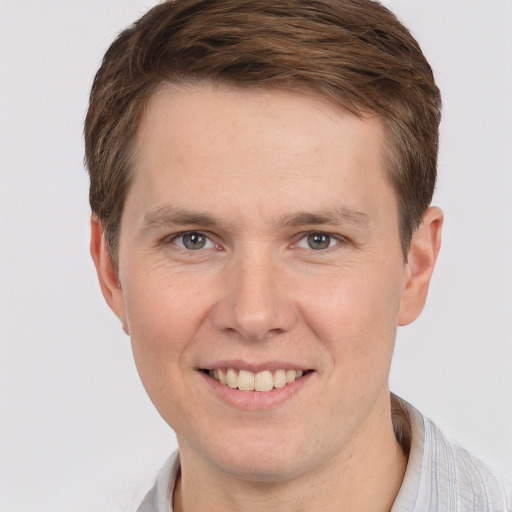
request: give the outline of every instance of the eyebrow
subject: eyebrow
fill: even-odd
[[[280,222],[282,225],[294,227],[302,225],[342,225],[367,226],[370,222],[369,215],[363,212],[345,207],[341,207],[316,213],[306,212],[300,212],[283,218]]]
[[[338,208],[317,212],[299,212],[285,216],[278,220],[277,225],[287,227],[294,227],[306,225],[330,225],[339,226],[343,225],[366,226],[370,223],[370,219],[367,213],[345,207]],[[169,225],[199,225],[210,228],[225,224],[209,214],[165,205],[149,212],[144,216],[143,225],[144,228],[151,228]]]
[[[173,224],[178,225],[202,225],[206,227],[213,227],[221,223],[213,217],[204,213],[191,211],[186,209],[178,208],[170,206],[164,206],[148,212],[144,217],[143,227],[149,228]]]

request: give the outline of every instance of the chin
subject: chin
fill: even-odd
[[[319,454],[314,452],[308,458],[308,449],[312,450],[312,444],[307,439],[301,440],[288,435],[277,435],[271,432],[265,437],[261,432],[255,433],[252,429],[242,435],[228,435],[229,444],[217,445],[222,447],[214,452],[212,447],[207,447],[203,454],[215,468],[232,477],[250,482],[277,483],[291,480],[310,470],[315,465],[315,461],[308,459],[319,458]]]

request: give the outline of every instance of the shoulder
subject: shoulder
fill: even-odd
[[[439,488],[442,493],[441,498],[448,502],[456,504],[456,510],[466,511],[512,511],[512,484],[498,475],[487,465],[462,448],[452,445],[435,425],[429,420],[425,420],[427,427],[431,433],[432,440],[430,453],[432,457],[431,473],[434,480],[438,482]]]
[[[157,475],[156,481],[154,486],[146,495],[144,499],[138,507],[137,512],[172,512],[172,491],[179,473],[179,452],[175,451],[168,459]]]
[[[411,444],[408,464],[402,486],[393,507],[392,512],[431,512],[445,510],[460,512],[486,511],[512,512],[512,484],[494,473],[491,468],[464,450],[452,444],[434,423],[405,402],[400,402],[407,413],[411,434]]]
[[[155,504],[154,506],[155,498],[155,487],[151,488],[153,489],[150,489],[137,509],[137,512],[154,512],[155,510]]]

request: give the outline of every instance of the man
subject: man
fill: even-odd
[[[511,510],[512,490],[481,463],[450,445],[433,424],[388,391],[388,377],[397,326],[413,322],[422,310],[441,240],[442,211],[430,205],[435,184],[440,98],[431,70],[415,40],[387,9],[369,0],[270,1],[252,0],[178,0],[160,4],[119,36],[108,51],[94,82],[86,125],[86,157],[91,179],[92,232],[91,249],[103,294],[131,338],[136,364],[147,392],[165,421],[175,430],[180,450],[169,459],[139,510],[173,511],[218,510],[322,510],[380,511]]]

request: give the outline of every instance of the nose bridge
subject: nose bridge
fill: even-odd
[[[215,315],[217,327],[225,331],[236,331],[246,340],[255,341],[263,339],[269,335],[285,332],[291,328],[295,319],[295,313],[293,304],[282,285],[283,270],[270,250],[261,247],[253,248],[246,249],[233,257],[226,270],[224,282],[224,292],[217,306]]]

